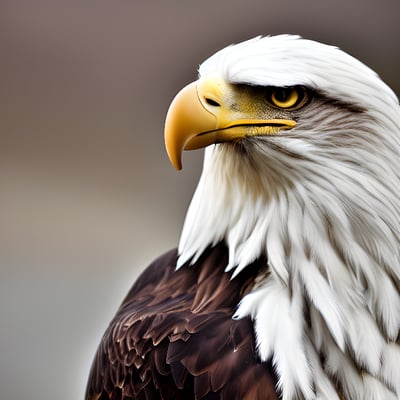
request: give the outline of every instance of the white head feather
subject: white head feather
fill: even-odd
[[[302,85],[317,93],[316,100],[304,108],[295,128],[278,135],[248,140],[246,153],[239,152],[230,144],[221,144],[206,148],[203,173],[188,212],[181,238],[179,265],[198,258],[207,247],[223,240],[228,244],[230,258],[227,270],[234,269],[234,276],[260,256],[267,255],[270,273],[259,287],[242,299],[236,314],[237,319],[250,314],[254,320],[258,349],[262,361],[272,357],[278,373],[283,399],[338,399],[336,384],[347,400],[400,399],[400,346],[397,342],[400,328],[400,194],[400,108],[396,96],[371,69],[337,48],[289,35],[259,37],[221,50],[202,64],[199,71],[201,77],[216,76],[229,82],[263,86],[285,86]]]

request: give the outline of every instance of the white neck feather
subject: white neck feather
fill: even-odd
[[[348,147],[321,151],[323,147],[301,138],[271,138],[279,147],[250,145],[249,155],[228,145],[218,145],[206,150],[203,173],[188,212],[181,238],[179,266],[188,261],[195,261],[207,247],[224,240],[230,249],[228,270],[234,269],[234,276],[258,257],[267,255],[270,274],[254,291],[244,297],[237,310],[235,318],[251,315],[254,321],[259,354],[262,360],[272,359],[278,373],[283,399],[339,399],[337,388],[341,390],[346,400],[400,399],[400,347],[397,342],[400,328],[400,275],[399,236],[400,216],[398,188],[400,181],[398,173],[399,155],[393,150],[400,147],[393,134],[385,137],[385,126],[381,137],[372,138],[367,148]],[[386,130],[400,129],[390,121]],[[364,128],[366,133],[375,129],[367,124]],[[347,162],[358,158],[360,163]]]

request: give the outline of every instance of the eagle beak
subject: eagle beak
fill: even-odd
[[[188,85],[179,92],[173,100],[167,113],[165,125],[165,145],[170,161],[178,171],[182,168],[181,158],[183,150],[192,150],[202,148],[217,143],[240,140],[250,136],[273,135],[281,130],[293,128],[296,124],[294,120],[276,119],[267,119],[251,118],[251,100],[246,101],[247,105],[240,104],[239,109],[228,105],[235,103],[234,85],[227,83],[221,79],[213,78],[207,78],[196,81]]]

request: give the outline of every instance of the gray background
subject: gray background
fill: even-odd
[[[0,0],[0,355],[0,400],[81,399],[93,353],[108,322],[139,271],[157,255],[176,245],[186,209],[200,172],[202,152],[186,153],[183,172],[177,173],[170,165],[163,149],[163,120],[171,98],[182,86],[195,78],[198,64],[221,47],[259,34],[294,33],[340,46],[374,68],[396,92],[400,93],[399,21],[400,4],[398,0],[350,0],[322,1],[300,0],[259,1],[253,0],[147,1]]]

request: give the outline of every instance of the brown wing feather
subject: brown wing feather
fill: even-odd
[[[234,279],[230,281],[230,274],[223,272],[227,262],[227,249],[223,244],[206,251],[199,261],[192,266],[185,266],[175,272],[175,266],[177,255],[175,250],[163,255],[148,267],[131,289],[104,335],[94,359],[87,388],[86,400],[130,399],[195,400],[217,399],[232,400],[277,400],[279,397],[275,389],[276,379],[271,363],[261,363],[255,352],[253,327],[250,319],[233,320],[232,315],[246,288],[265,264],[263,260],[257,261]]]

